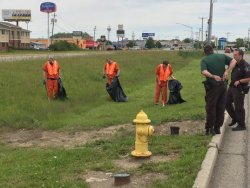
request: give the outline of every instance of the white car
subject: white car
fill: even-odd
[[[245,52],[246,50],[246,48],[244,47],[239,47],[239,50],[241,50]]]

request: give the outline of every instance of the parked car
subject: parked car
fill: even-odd
[[[141,50],[141,47],[139,46],[133,46],[133,47],[129,49],[131,50]]]
[[[239,47],[239,49],[245,52],[246,50],[246,48],[244,47]]]
[[[115,50],[115,47],[112,45],[107,45],[106,48],[106,50]]]

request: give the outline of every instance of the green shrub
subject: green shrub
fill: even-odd
[[[49,49],[53,51],[69,51],[80,50],[80,49],[76,44],[70,43],[66,41],[60,41],[56,42],[53,44],[49,46]]]

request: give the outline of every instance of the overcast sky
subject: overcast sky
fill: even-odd
[[[191,36],[191,29],[189,27],[193,28],[194,38],[201,27],[202,20],[198,17],[209,17],[209,8],[210,0],[121,0],[56,0],[50,1],[57,5],[57,22],[54,33],[61,32],[83,31],[93,35],[94,31],[94,26],[96,26],[96,39],[103,35],[107,35],[107,25],[111,26],[110,38],[117,41],[116,33],[119,23],[124,25],[126,38],[131,39],[133,31],[136,39],[141,39],[142,32],[146,32],[155,33],[155,39],[171,39],[176,38],[183,39]],[[228,37],[230,42],[238,38],[244,38],[248,36],[248,28],[250,28],[250,0],[217,0],[214,4],[214,11],[212,35],[219,37]],[[33,0],[0,0],[0,9],[31,9],[32,16],[32,20],[28,25],[32,38],[42,37],[47,38],[47,14],[40,11],[40,4],[47,1]],[[207,29],[207,20],[204,20],[204,34]],[[27,23],[20,23],[20,26],[27,28]],[[187,27],[180,24],[188,25]]]

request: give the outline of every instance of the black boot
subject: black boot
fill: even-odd
[[[246,130],[246,129],[245,125],[238,125],[234,128],[232,128],[232,131],[241,131]]]
[[[214,136],[216,134],[213,128],[206,128],[206,133],[205,133],[207,136],[210,135]]]
[[[233,118],[230,124],[228,124],[228,126],[232,126],[236,124],[238,122],[235,120]]]
[[[215,127],[214,130],[215,134],[221,134],[220,129],[221,128]]]
[[[216,133],[214,129],[212,128],[210,128],[210,135],[214,136]]]

